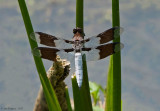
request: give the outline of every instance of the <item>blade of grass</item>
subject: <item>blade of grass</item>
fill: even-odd
[[[83,81],[82,86],[80,89],[78,86],[77,81],[75,76],[72,77],[72,83],[73,93],[74,101],[75,111],[93,111],[92,106],[90,93],[89,86],[88,76],[86,63],[85,59],[86,59],[84,54],[82,58],[83,60]]]
[[[86,56],[84,55],[82,56],[83,64],[83,80],[82,87],[80,91],[82,99],[83,105],[84,103],[85,111],[93,111],[92,106],[91,98],[89,85],[88,74],[86,60]]]
[[[122,111],[123,101],[121,99],[121,111]]]
[[[43,87],[43,91],[45,92],[45,98],[46,98],[48,102],[47,102],[49,110],[50,111],[56,111],[54,107],[55,105],[53,102],[51,95],[50,95],[46,85],[42,76],[40,74],[39,76]]]
[[[76,77],[74,74],[72,77],[72,87],[73,91],[74,103],[74,110],[77,111],[85,111],[84,108],[84,104],[83,104],[80,92],[80,90],[77,83]],[[76,0],[76,27],[82,28],[83,30],[83,0]],[[83,87],[83,83],[82,81],[82,85]]]
[[[121,111],[121,53],[119,52],[111,56],[110,60],[109,71],[108,80],[107,95],[106,93],[107,97],[106,104],[107,107],[104,109],[107,111]],[[119,0],[112,0],[112,25],[113,27],[118,26],[119,28],[120,24],[119,9]],[[117,40],[113,40],[113,42],[120,42],[120,38],[115,39]]]
[[[89,85],[88,77],[87,68],[86,61],[85,63],[86,59],[84,55],[82,58],[83,62],[83,79],[82,86],[79,90],[79,88],[77,84],[76,78],[74,76],[72,79],[72,83],[73,91],[74,101],[75,111],[93,111],[92,106],[90,94]],[[83,0],[76,0],[76,27],[78,27],[83,29]]]
[[[76,0],[76,27],[82,28],[83,30],[83,0]]]
[[[68,108],[68,111],[72,111],[72,107],[71,106],[69,94],[68,89],[68,87],[66,87],[65,90],[66,99]]]
[[[119,52],[113,55],[113,104],[114,108],[113,106],[113,111],[121,111],[121,52]],[[119,0],[112,0],[112,25],[113,27],[117,26],[120,27],[120,23],[119,10]],[[120,42],[120,37],[117,39],[113,40],[113,42]]]
[[[46,74],[45,67],[44,69],[43,63],[41,59],[41,58],[34,56],[33,56],[37,70],[42,84],[44,91],[47,103],[50,110],[51,111],[61,111],[61,109],[56,97],[55,93],[50,82],[47,77]],[[26,29],[29,41],[31,47],[31,51],[32,50],[36,47],[38,46],[36,42],[32,41],[29,36],[30,36],[31,33],[34,32],[31,22],[27,8],[24,0],[18,0],[18,1],[22,15]]]
[[[109,66],[109,68],[107,80],[107,85],[106,98],[106,102],[104,103],[106,103],[105,107],[105,111],[113,111],[113,59],[112,61],[113,57],[111,55]]]
[[[73,91],[74,105],[74,110],[77,111],[85,111],[84,108],[82,101],[82,100],[79,89],[77,82],[76,77],[74,74],[72,77],[72,87]]]

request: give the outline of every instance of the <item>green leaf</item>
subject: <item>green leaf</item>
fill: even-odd
[[[104,111],[104,109],[97,106],[93,106],[93,111]]]
[[[83,104],[84,104],[85,110],[83,111],[92,111],[93,109],[92,108],[92,104],[91,99],[89,86],[88,73],[87,69],[86,58],[85,53],[82,57],[83,63],[83,81],[82,86],[80,91]]]
[[[122,109],[123,101],[121,99],[121,111],[122,111]]]
[[[79,88],[77,83],[75,75],[73,76],[72,77],[72,85],[73,91],[74,103],[75,111],[93,111],[92,106],[90,94],[89,87],[88,75],[86,61],[85,55],[84,54],[82,58],[83,62],[83,80],[81,88]],[[76,0],[76,27],[82,28],[83,30],[83,0]]]
[[[75,111],[93,111],[92,106],[90,94],[89,87],[88,76],[87,72],[87,68],[85,59],[86,59],[84,54],[82,58],[83,60],[83,81],[82,86],[83,87],[79,88],[77,82],[76,77],[74,74],[72,77],[72,87],[73,91],[74,103]]]
[[[113,111],[120,111],[121,109],[121,52],[118,52],[114,54],[113,57]],[[113,27],[117,26],[120,27],[120,23],[119,10],[119,0],[112,0],[112,25]],[[113,42],[120,42],[120,37],[117,39],[113,40]]]
[[[97,103],[100,99],[100,92],[99,94],[100,89],[100,85],[97,84],[93,82],[89,82],[90,90],[90,92],[92,96],[94,105],[98,104]]]
[[[74,110],[77,111],[84,111],[84,105],[82,101],[81,94],[80,96],[80,92],[77,82],[76,77],[74,74],[72,77],[72,87],[73,91],[74,105]]]
[[[46,72],[42,62],[41,58],[34,56],[33,56],[37,70],[41,81],[41,83],[43,87],[44,92],[48,106],[50,111],[61,111],[61,109],[56,96],[51,84],[46,75]],[[22,15],[26,29],[29,41],[31,47],[31,51],[32,50],[38,46],[36,42],[30,39],[30,35],[33,31],[34,32],[31,22],[28,11],[26,5],[25,1],[23,0],[18,0],[18,1]]]
[[[76,27],[82,28],[83,30],[83,0],[76,0]]]
[[[66,99],[68,108],[68,111],[72,111],[72,107],[71,106],[69,94],[68,89],[68,87],[66,87],[65,90]]]
[[[106,98],[107,98],[106,101],[106,106],[105,111],[120,111],[121,109],[121,53],[119,52],[117,53],[116,53],[110,57],[109,71],[108,76]],[[119,10],[119,0],[112,0],[112,26],[114,27],[116,26],[120,27],[120,23]],[[116,38],[118,39],[113,40],[113,42],[120,42],[120,38]]]
[[[45,97],[47,100],[48,107],[50,111],[55,111],[58,110],[54,107],[56,107],[56,105],[53,101],[53,99],[50,94],[48,89],[47,88],[47,87],[44,80],[40,74],[41,85],[42,83],[44,94],[45,92]]]
[[[111,55],[110,61],[108,74],[107,81],[107,85],[106,98],[106,102],[105,102],[106,104],[105,107],[106,105],[105,110],[106,111],[113,111],[113,59],[112,61],[113,57]]]

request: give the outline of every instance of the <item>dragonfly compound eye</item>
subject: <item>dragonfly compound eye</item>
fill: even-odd
[[[77,33],[77,29],[73,29],[73,33],[76,34]]]

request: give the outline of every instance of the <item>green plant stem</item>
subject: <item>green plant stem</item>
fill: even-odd
[[[68,89],[68,87],[66,87],[65,90],[66,99],[68,108],[68,111],[72,111],[72,107],[71,106],[69,94]]]
[[[74,110],[77,111],[85,111],[84,108],[84,104],[83,104],[81,96],[77,82],[76,77],[74,74],[72,77],[72,87],[73,91],[74,103]]]
[[[89,85],[88,74],[87,68],[86,57],[84,54],[82,58],[83,62],[83,80],[82,89],[80,90],[82,101],[84,105],[85,109],[84,111],[93,111],[92,106],[91,98]]]
[[[113,56],[111,56],[110,59],[109,68],[107,82],[107,87],[106,91],[107,89],[106,94],[106,102],[104,103],[106,103],[105,107],[105,111],[113,111]]]
[[[76,27],[82,28],[83,30],[83,0],[76,0]]]
[[[108,76],[107,92],[106,97],[107,97],[106,104],[107,107],[104,109],[107,111],[121,111],[121,53],[119,52],[117,53],[116,53],[110,57],[109,71]],[[113,27],[118,26],[119,28],[120,24],[119,9],[119,0],[112,0],[112,25]],[[118,39],[112,41],[115,42],[120,42],[120,36]]]
[[[119,53],[115,53],[113,56],[113,111],[121,111],[121,52],[117,52]],[[120,23],[119,10],[119,0],[112,0],[112,23],[113,27],[117,26],[120,27]],[[112,41],[115,42],[120,42],[120,36],[118,39]]]
[[[46,74],[45,67],[44,69],[43,63],[41,59],[41,58],[34,56],[33,56],[37,70],[41,81],[41,83],[43,87],[47,103],[50,111],[61,111],[61,109],[56,97],[55,93],[50,82],[47,77]],[[34,32],[31,22],[27,8],[24,0],[18,0],[18,1],[22,15],[26,29],[30,45],[31,46],[31,50],[32,50],[36,47],[38,46],[37,43],[30,39],[30,35],[33,31]]]
[[[80,88],[78,87],[77,82],[75,76],[72,77],[72,83],[73,93],[74,101],[75,111],[93,111],[92,106],[90,93],[89,86],[88,75],[86,61],[85,55],[84,54],[82,58],[83,62],[83,78],[82,87]],[[76,27],[78,27],[83,29],[83,0],[76,0]]]

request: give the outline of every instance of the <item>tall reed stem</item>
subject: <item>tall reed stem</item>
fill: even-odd
[[[105,111],[121,111],[121,52],[119,52],[115,54],[110,57],[110,62],[109,67],[107,88],[106,99],[107,99],[106,102],[106,106]],[[112,25],[113,27],[118,26],[120,26],[119,8],[119,0],[112,0]],[[119,39],[113,40],[113,42],[120,42],[120,37]]]
[[[35,63],[39,76],[41,83],[42,84],[45,95],[49,110],[52,111],[61,111],[60,105],[59,104],[57,100],[57,98],[51,84],[46,75],[46,72],[42,61],[41,58],[34,56],[33,56]],[[38,47],[37,43],[30,39],[30,35],[33,31],[34,32],[30,18],[27,8],[25,1],[26,0],[18,0],[18,1],[20,8],[23,19],[26,29],[26,30],[28,37],[31,48],[31,50],[32,50],[37,47]]]
[[[90,94],[89,85],[88,76],[87,67],[85,55],[84,54],[82,58],[83,60],[83,78],[82,87],[80,88],[78,87],[75,76],[72,79],[73,93],[74,99],[75,111],[93,111],[92,106]],[[82,28],[83,30],[83,0],[76,0],[76,27]]]

